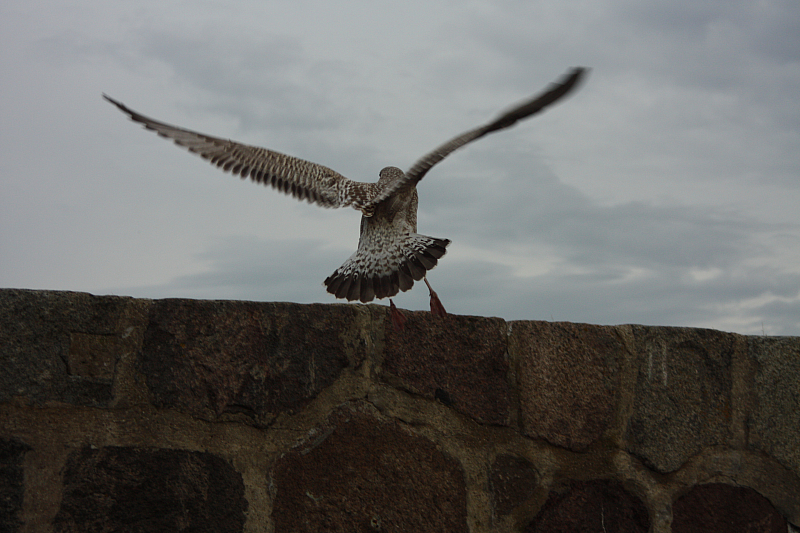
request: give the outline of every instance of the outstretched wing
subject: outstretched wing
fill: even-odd
[[[415,184],[420,181],[431,168],[450,154],[461,147],[490,133],[511,127],[516,123],[537,113],[564,97],[576,88],[588,69],[577,67],[567,74],[561,81],[554,83],[544,92],[504,113],[489,123],[461,134],[438,147],[415,162],[402,178],[393,181],[381,188],[373,200],[374,205],[389,197],[402,187]]]
[[[107,95],[103,95],[105,99],[115,105],[134,121],[142,124],[145,128],[156,132],[159,136],[173,140],[177,145],[197,154],[223,170],[245,178],[250,177],[253,181],[267,185],[296,198],[327,207],[339,207],[350,206],[360,210],[369,205],[376,192],[376,184],[357,182],[349,179],[327,167],[263,148],[211,136],[163,123],[137,113]]]

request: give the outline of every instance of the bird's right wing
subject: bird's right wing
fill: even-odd
[[[378,192],[372,202],[376,204],[389,197],[402,187],[413,185],[420,181],[432,167],[456,150],[492,132],[508,128],[520,121],[537,113],[561,99],[575,89],[585,74],[587,69],[581,67],[577,67],[567,74],[561,81],[554,83],[544,92],[528,100],[504,113],[489,123],[463,133],[444,143],[415,162],[402,178],[389,183]]]
[[[229,171],[244,178],[250,177],[253,181],[267,185],[301,200],[305,200],[326,207],[342,207],[349,206],[360,210],[369,205],[376,191],[376,184],[357,182],[349,179],[327,167],[301,159],[266,149],[211,136],[163,123],[137,113],[106,95],[102,95],[134,121],[196,154],[225,171]]]

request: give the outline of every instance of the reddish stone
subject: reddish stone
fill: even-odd
[[[108,447],[94,449],[87,447],[69,457],[63,473],[64,485],[61,507],[54,521],[54,531],[58,533],[116,531],[164,533],[182,531],[201,533],[234,533],[243,531],[248,504],[244,498],[244,485],[241,477],[228,462],[212,454],[177,450],[154,450],[134,448]]]
[[[67,373],[72,376],[95,380],[108,380],[109,382],[113,379],[117,360],[124,348],[120,347],[117,337],[112,335],[95,335],[73,332],[70,336],[69,352],[67,358]]]
[[[672,533],[785,533],[787,529],[787,521],[770,503],[766,498],[750,488],[714,483],[694,487],[691,491],[677,500],[673,505]]]
[[[31,448],[17,439],[0,438],[0,532],[16,532],[21,528],[22,522],[19,517],[22,511],[24,491],[24,480],[25,474],[22,463],[25,455]]]
[[[354,327],[356,315],[361,311],[358,306],[313,305],[220,301],[162,300],[153,303],[138,364],[157,406],[179,410],[203,418],[214,419],[225,413],[242,413],[257,425],[267,425],[281,412],[294,412],[305,405],[327,386],[334,382],[344,368],[359,364],[365,356],[365,344]]]
[[[580,324],[513,321],[509,349],[518,362],[518,373],[523,431],[528,436],[542,438],[553,444],[573,450],[580,451],[601,437],[612,422],[618,387],[619,371],[625,348],[613,328]]]
[[[531,524],[525,529],[525,533],[552,533],[571,532],[594,533],[647,533],[650,526],[649,514],[642,501],[629,493],[617,481],[597,480],[585,482],[571,482],[557,490],[551,492],[546,502]]]
[[[381,376],[396,385],[428,398],[435,399],[480,422],[508,426],[510,419],[510,389],[508,380],[509,366],[507,355],[507,324],[501,319],[451,315],[435,318],[431,313],[403,311],[407,319],[403,331],[395,331],[386,312],[386,334],[384,355]]]
[[[497,457],[492,465],[490,473],[490,485],[494,512],[496,516],[503,516],[508,514],[516,507],[532,497],[536,488],[538,475],[532,464],[523,458],[510,455],[502,455]]]
[[[468,530],[466,520],[466,490],[463,472],[458,462],[438,449],[434,443],[406,429],[396,422],[379,419],[368,405],[359,404],[341,408],[304,443],[279,459],[273,470],[271,482],[275,491],[272,516],[276,531],[312,532],[390,532],[413,531],[462,533]]]

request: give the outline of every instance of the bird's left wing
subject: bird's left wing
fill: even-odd
[[[340,207],[349,206],[361,210],[370,204],[376,192],[376,184],[353,181],[325,166],[270,150],[196,132],[164,123],[140,114],[106,95],[102,95],[134,121],[142,124],[145,128],[156,132],[159,136],[173,140],[177,145],[197,154],[223,170],[275,188],[300,200],[305,200],[326,207]]]
[[[534,115],[564,97],[576,88],[585,74],[587,69],[580,67],[572,69],[561,81],[552,84],[546,91],[528,100],[504,113],[488,124],[475,128],[459,135],[438,147],[421,158],[400,178],[388,183],[378,191],[372,203],[376,204],[389,197],[402,187],[415,184],[420,181],[431,168],[457,149],[492,132],[511,127],[519,121]]]

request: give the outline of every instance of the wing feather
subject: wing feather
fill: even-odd
[[[420,181],[431,168],[457,149],[490,133],[511,127],[519,121],[529,117],[541,111],[564,97],[577,87],[586,73],[587,69],[580,67],[573,69],[561,80],[552,84],[542,93],[531,98],[500,115],[494,120],[486,124],[463,133],[453,138],[422,157],[414,163],[404,176],[399,179],[388,182],[377,193],[373,200],[374,205],[393,195],[401,187],[413,185]]]
[[[140,114],[104,94],[105,99],[112,103],[133,120],[148,129],[201,157],[224,171],[267,185],[296,198],[328,207],[342,207],[349,206],[361,210],[370,204],[377,190],[376,184],[353,181],[325,166],[270,150],[208,135],[164,123]]]

